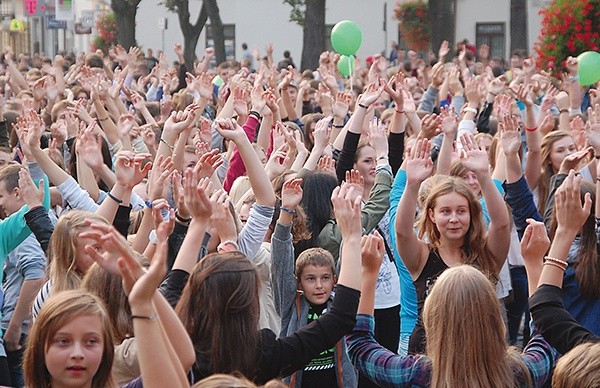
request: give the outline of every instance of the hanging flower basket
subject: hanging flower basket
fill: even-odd
[[[417,51],[428,51],[430,44],[430,38],[429,9],[428,4],[421,0],[413,0],[405,2],[398,2],[394,10],[394,16],[399,22],[399,28],[402,38],[410,49]]]
[[[554,0],[546,9],[539,11],[543,18],[541,33],[534,47],[538,58],[538,66],[543,69],[549,69],[555,74],[566,70],[565,61],[570,56],[576,56],[586,51],[598,51],[600,46],[600,0]]]
[[[115,16],[113,12],[109,13],[106,13],[99,16],[96,23],[97,35],[92,41],[91,46],[92,51],[95,51],[99,49],[106,55],[112,46],[113,47],[117,42],[117,37]]]

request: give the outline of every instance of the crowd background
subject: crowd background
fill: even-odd
[[[272,44],[251,53],[245,45],[242,59],[211,66],[212,48],[197,63],[186,63],[181,45],[174,45],[175,63],[137,48],[54,57],[16,55],[7,47],[2,54],[0,121],[0,262],[3,266],[0,386],[53,386],[284,386],[545,386],[571,386],[597,385],[600,285],[598,184],[600,149],[600,102],[595,87],[580,87],[575,57],[566,61],[567,73],[554,75],[536,67],[534,59],[517,49],[508,61],[489,57],[489,49],[462,42],[452,49],[446,42],[424,60],[417,53],[398,50],[357,60],[350,78],[339,75],[336,53],[322,52],[318,69],[298,71],[288,51],[276,63]]]

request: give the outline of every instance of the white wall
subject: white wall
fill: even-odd
[[[264,54],[264,45],[270,41],[275,44],[274,60],[280,59],[284,50],[289,50],[295,62],[299,65],[302,51],[302,28],[289,20],[290,7],[279,0],[231,0],[219,2],[221,18],[224,24],[236,24],[236,58],[241,56],[241,43],[246,42],[250,48],[259,47]],[[363,44],[357,55],[364,57],[388,48],[391,41],[397,39],[397,22],[392,19],[395,0],[327,0],[326,23],[332,24],[345,19],[353,20],[359,24],[363,33]],[[141,2],[137,13],[137,42],[145,48],[162,49],[162,31],[158,29],[158,17],[168,17],[168,29],[165,33],[165,50],[170,59],[174,59],[172,48],[175,43],[182,43],[183,39],[178,20],[177,15],[168,11],[155,0]],[[190,8],[191,20],[196,21],[201,0],[190,0]],[[387,1],[388,27],[387,39],[382,29],[383,23],[383,5]],[[197,56],[201,56],[204,48],[205,36],[203,31],[196,49]]]
[[[455,37],[457,41],[467,38],[473,44],[476,40],[476,23],[489,22],[505,22],[506,42],[505,58],[509,58],[510,52],[510,0],[456,0],[456,33]],[[532,54],[533,47],[541,31],[541,17],[538,12],[549,4],[549,0],[532,0],[527,2],[528,6],[528,51]]]

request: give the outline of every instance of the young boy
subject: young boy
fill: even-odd
[[[271,253],[272,257],[271,272],[275,306],[281,318],[281,331],[280,336],[285,337],[293,334],[301,328],[309,324],[325,313],[331,302],[332,291],[336,281],[334,259],[328,251],[322,248],[311,248],[301,253],[296,262],[294,275],[294,253],[291,230],[292,217],[296,207],[286,204],[286,199],[282,198],[281,212],[272,239]],[[352,365],[347,353],[345,341],[342,339],[332,348],[316,356],[302,369],[283,380],[293,388],[308,387],[356,387],[358,382],[357,372]]]

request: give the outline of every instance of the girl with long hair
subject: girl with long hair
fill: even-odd
[[[75,210],[61,217],[55,227],[50,240],[48,251],[48,280],[41,288],[32,306],[33,317],[36,318],[44,302],[50,295],[66,290],[70,290],[78,288],[86,272],[94,262],[85,250],[85,246],[91,243],[90,240],[80,238],[79,234],[88,230],[88,221],[93,221],[108,224],[107,220],[91,212]]]
[[[424,352],[424,335],[421,316],[424,302],[432,286],[440,274],[450,267],[462,264],[474,265],[492,279],[496,279],[508,253],[510,234],[509,215],[503,200],[490,177],[487,153],[477,145],[471,136],[462,136],[461,141],[465,150],[464,166],[476,174],[491,217],[487,237],[483,226],[481,205],[470,188],[462,179],[449,177],[432,187],[417,223],[418,237],[413,230],[418,193],[420,185],[432,173],[433,164],[430,158],[430,141],[419,140],[408,158],[406,165],[407,182],[406,189],[399,203],[395,221],[396,245],[399,254],[412,277],[417,294],[418,320],[410,339],[409,352]]]
[[[88,388],[98,388],[115,387],[112,377],[112,367],[114,356],[113,334],[109,316],[102,302],[95,296],[82,290],[68,290],[52,295],[43,307],[29,334],[24,360],[25,385],[40,388],[46,387],[77,386]],[[141,266],[132,256],[125,254],[108,266],[117,267],[123,278],[123,286],[131,307],[134,333],[139,340],[138,360],[145,387],[189,387],[184,371],[191,363],[185,361],[185,354],[192,354],[192,345],[181,324],[164,298],[157,292],[157,288],[164,277],[166,258],[167,243],[163,241],[159,245],[148,272],[144,273]],[[136,380],[125,387],[141,387],[141,380]],[[174,343],[183,351],[176,353]]]
[[[196,381],[215,373],[228,373],[239,372],[256,383],[263,384],[273,378],[288,375],[302,367],[321,352],[334,346],[354,325],[360,279],[360,198],[352,202],[352,190],[348,188],[335,189],[331,199],[334,205],[339,227],[344,239],[341,268],[335,299],[328,313],[321,317],[316,325],[309,325],[290,337],[279,338],[269,329],[258,330],[259,314],[259,277],[255,266],[240,252],[229,249],[208,255],[196,264],[199,246],[194,240],[205,231],[212,212],[213,195],[209,201],[205,193],[208,188],[207,180],[196,181],[190,171],[184,181],[184,189],[189,210],[192,215],[190,228],[168,279],[169,300],[178,299],[177,292],[185,285],[176,310],[194,343],[196,362],[193,367],[191,380]]]
[[[463,264],[447,270],[438,277],[425,302],[423,320],[427,335],[426,356],[421,354],[405,356],[396,355],[379,345],[373,337],[373,291],[377,272],[363,272],[363,285],[356,326],[352,334],[347,337],[349,352],[354,365],[371,380],[380,386],[457,387],[467,384],[471,387],[541,387],[549,377],[557,355],[541,335],[534,336],[521,355],[507,345],[505,328],[494,288],[487,276],[472,266]]]

